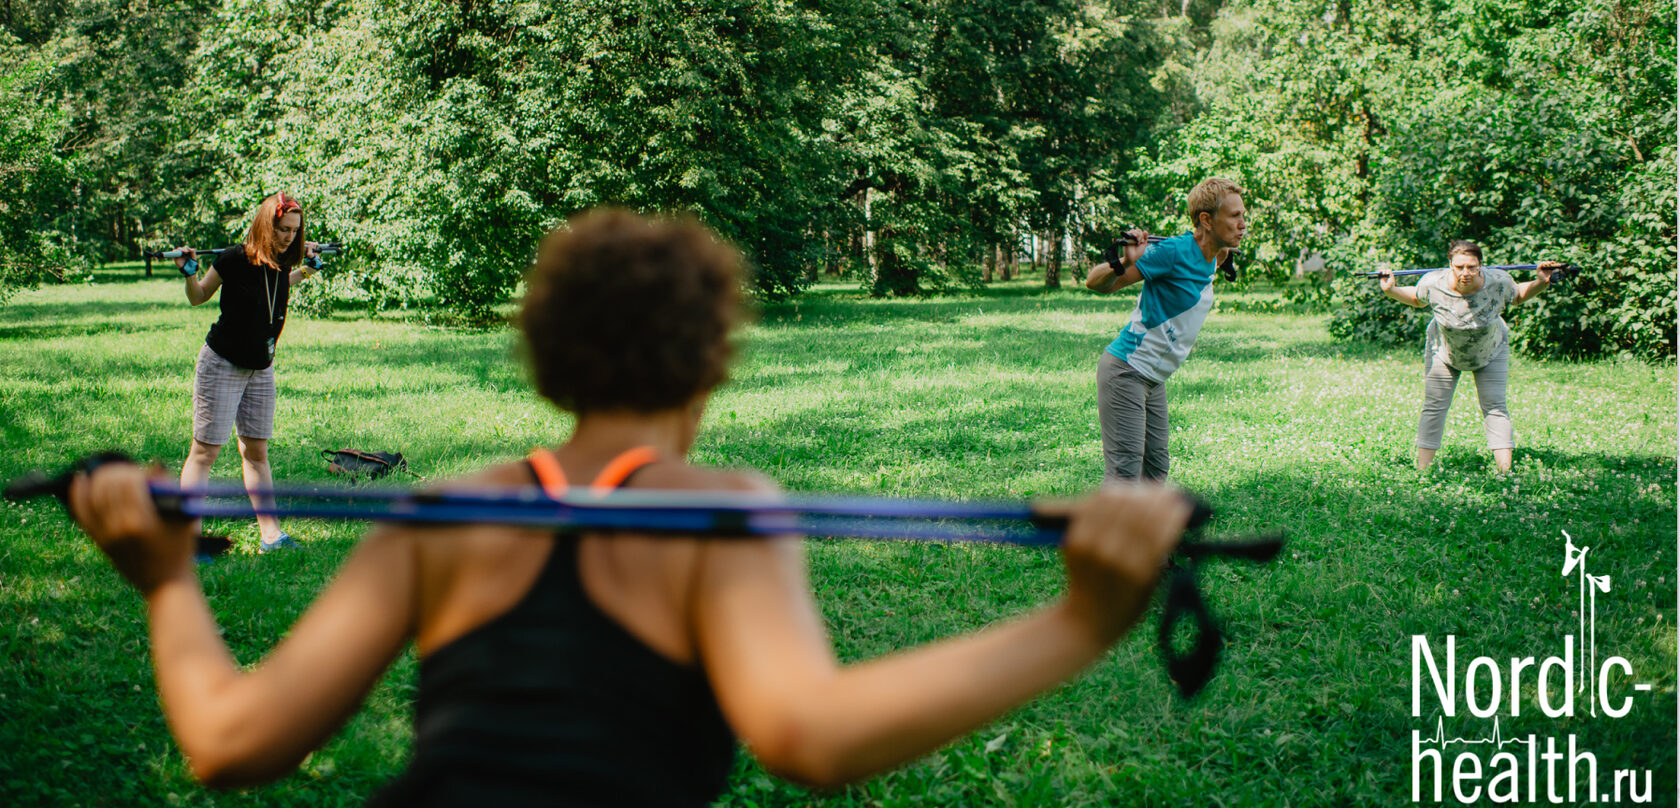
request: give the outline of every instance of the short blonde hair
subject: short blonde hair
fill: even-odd
[[[1189,215],[1194,229],[1200,226],[1199,214],[1205,212],[1215,216],[1227,195],[1234,194],[1240,196],[1245,195],[1245,191],[1233,181],[1218,177],[1209,177],[1193,188],[1188,195]]]

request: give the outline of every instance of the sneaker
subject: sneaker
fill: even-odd
[[[286,549],[303,549],[301,545],[283,530],[274,541],[260,541],[259,553],[263,554]]]

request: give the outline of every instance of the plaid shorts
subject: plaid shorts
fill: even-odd
[[[197,357],[193,400],[194,420],[193,437],[201,443],[218,446],[225,445],[235,427],[242,438],[267,440],[272,437],[276,397],[272,365],[262,370],[250,370],[236,366],[219,355],[206,344]]]

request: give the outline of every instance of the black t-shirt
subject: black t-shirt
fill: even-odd
[[[221,278],[220,317],[211,327],[205,341],[213,351],[236,366],[251,370],[262,370],[272,365],[276,343],[284,327],[289,295],[289,272],[259,267],[250,263],[243,248],[237,246],[219,254],[213,266]]]

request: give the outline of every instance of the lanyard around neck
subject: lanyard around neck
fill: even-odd
[[[277,279],[271,290],[267,265],[258,264],[256,268],[262,273],[265,285],[266,301],[268,306],[269,326],[269,331],[272,332],[275,324],[275,313],[279,288]]]

